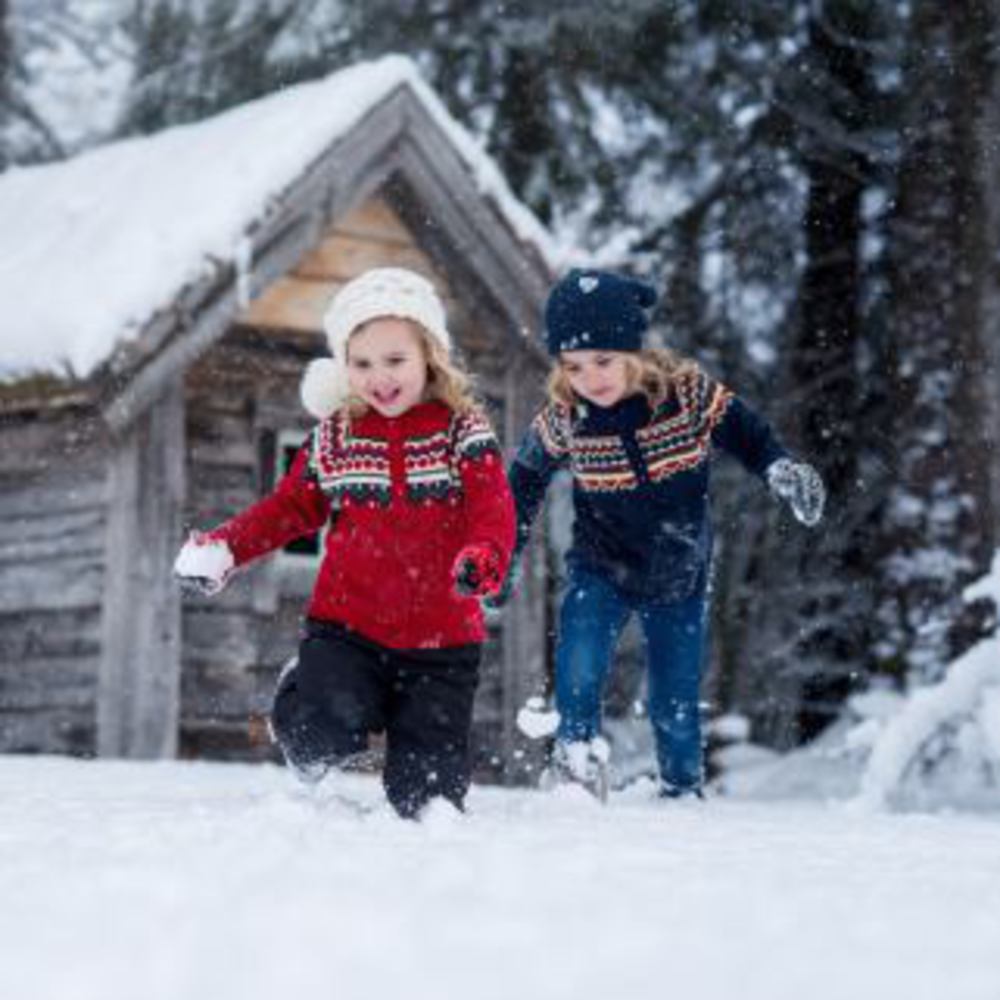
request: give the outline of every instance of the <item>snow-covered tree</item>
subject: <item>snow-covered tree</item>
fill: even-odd
[[[891,68],[897,53],[891,41],[901,28],[894,12],[868,3],[815,3],[801,6],[802,37],[776,75],[768,113],[775,121],[767,140],[786,157],[786,168],[800,190],[793,217],[783,221],[798,264],[789,276],[795,299],[772,344],[781,356],[772,368],[781,374],[769,410],[790,446],[819,467],[830,491],[828,517],[818,532],[795,530],[755,492],[731,476],[723,506],[746,524],[747,507],[755,512],[753,535],[726,533],[720,565],[721,603],[716,630],[725,646],[719,695],[722,702],[752,713],[760,736],[783,745],[813,735],[836,715],[846,693],[866,669],[873,601],[864,579],[875,501],[865,484],[873,450],[868,428],[873,379],[867,343],[880,319],[871,307],[877,276],[877,222],[872,224],[870,204],[880,204],[891,175],[892,98]]]
[[[134,53],[124,29],[130,7],[110,0],[5,0],[2,34],[4,84],[0,104],[0,154],[10,163],[27,163],[57,159],[112,136],[130,78]]]
[[[6,128],[11,114],[10,101],[10,94],[13,65],[8,19],[8,5],[7,0],[0,0],[0,136],[6,138]],[[9,156],[5,141],[0,141],[0,170],[6,169]]]
[[[308,51],[293,41],[317,5],[314,0],[269,0],[262,2],[236,0],[139,0],[128,23],[136,53],[134,75],[121,125],[124,132],[151,132],[171,124],[197,120],[275,90],[287,83],[312,75]]]
[[[995,163],[996,84],[1000,15],[995,4],[971,2],[942,5],[927,0],[914,4],[904,90],[906,101],[900,134],[902,152],[889,231],[889,289],[891,309],[883,358],[890,377],[883,419],[879,423],[889,487],[878,546],[879,658],[888,666],[915,679],[936,680],[949,660],[979,638],[992,613],[988,607],[963,605],[962,586],[986,572],[996,545],[989,476],[996,429],[986,423],[989,372],[986,337],[996,337],[988,322],[997,318],[997,201]]]

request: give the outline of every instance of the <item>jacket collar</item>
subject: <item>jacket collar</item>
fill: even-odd
[[[646,396],[640,392],[627,397],[609,407],[602,407],[589,403],[581,402],[575,407],[578,420],[576,429],[587,433],[612,435],[633,432],[648,423],[651,415],[651,410]]]
[[[388,417],[371,408],[351,420],[354,431],[380,437],[418,434],[425,431],[429,432],[438,430],[450,422],[452,412],[448,406],[439,400],[432,400],[416,404],[398,416]]]

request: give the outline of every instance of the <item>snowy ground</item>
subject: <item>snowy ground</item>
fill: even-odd
[[[418,825],[393,818],[370,779],[350,778],[341,792],[375,807],[362,814],[325,788],[313,798],[298,792],[279,768],[198,764],[136,764],[0,757],[0,992],[5,1000],[195,1000],[443,998],[657,1000],[868,1000],[998,1000],[1000,996],[1000,825],[995,816],[865,814],[841,805],[710,800],[704,803],[653,803],[643,789],[619,794],[606,809],[578,795],[474,789],[468,818],[439,808]]]

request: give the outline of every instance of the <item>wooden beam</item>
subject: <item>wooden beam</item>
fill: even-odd
[[[540,742],[527,740],[516,727],[516,716],[528,697],[543,694],[546,688],[547,581],[544,547],[537,539],[522,553],[519,585],[512,596],[502,621],[502,741],[506,780],[517,785],[536,776],[542,762],[542,746]],[[540,399],[541,391],[532,392],[526,377],[530,377],[531,360],[522,355],[508,367],[505,388],[504,437],[508,452],[512,454]]]
[[[101,655],[97,701],[97,752],[104,757],[158,758],[175,756],[177,746],[180,676],[180,595],[170,570],[181,539],[186,470],[183,378],[178,375],[159,400],[117,441],[111,460]]]

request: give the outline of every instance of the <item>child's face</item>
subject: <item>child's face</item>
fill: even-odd
[[[585,350],[562,351],[559,357],[559,363],[574,392],[587,401],[602,407],[611,407],[627,395],[629,387],[628,371],[625,352]]]
[[[367,404],[384,416],[391,417],[398,416],[423,399],[427,381],[427,362],[420,334],[409,321],[393,317],[383,317],[371,321],[352,334],[348,342],[347,355],[348,376],[351,390]]]

